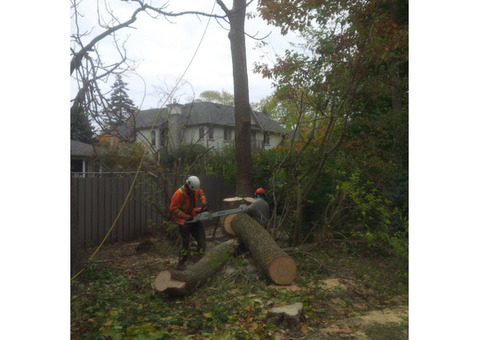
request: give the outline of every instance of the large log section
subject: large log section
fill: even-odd
[[[296,265],[292,258],[285,253],[276,243],[268,231],[257,222],[245,213],[238,213],[231,220],[230,227],[242,243],[247,247],[251,254],[254,263],[261,272],[270,277],[273,282],[280,285],[289,285],[293,283],[296,275]]]
[[[225,198],[223,201],[222,206],[224,210],[237,208],[243,204],[251,204],[255,199],[251,197],[232,197],[230,198]],[[220,228],[229,235],[234,235],[234,232],[230,229],[231,219],[236,215],[233,214],[225,216],[221,216],[219,220],[217,225],[220,225]],[[214,238],[216,227],[213,233]]]
[[[202,285],[211,277],[231,258],[236,248],[239,244],[236,239],[231,239],[218,245],[210,250],[207,250],[205,255],[196,263],[189,267],[184,271],[180,271],[174,270],[170,271],[166,270],[160,272],[154,280],[154,287],[157,291],[164,292],[170,295],[189,295],[198,287]]]

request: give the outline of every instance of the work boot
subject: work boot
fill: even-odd
[[[186,266],[184,262],[179,262],[176,267],[177,270],[184,271],[186,268]]]

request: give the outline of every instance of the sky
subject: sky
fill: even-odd
[[[233,94],[232,66],[227,24],[203,17],[188,15],[167,20],[163,17],[153,18],[142,12],[132,26],[136,29],[122,29],[118,34],[118,41],[126,41],[125,47],[129,58],[135,60],[136,70],[124,74],[123,79],[128,85],[128,95],[140,109],[159,108],[163,103],[162,93],[170,93],[181,78],[180,86],[169,101],[174,99],[181,103],[186,103],[206,90],[225,91]],[[282,36],[279,29],[257,17],[246,20],[246,32],[250,35],[265,38],[260,49],[258,40],[246,37],[247,64],[250,95],[250,102],[255,103],[272,94],[271,81],[253,72],[254,62],[259,62],[272,64],[276,54],[283,54],[284,50],[291,47],[290,42],[299,41],[298,37],[294,35]],[[169,2],[167,10],[174,12],[191,10],[209,13],[224,14],[214,0],[177,0]],[[87,31],[97,26],[97,0],[85,0],[79,4],[79,10],[84,16],[79,23],[81,31]],[[121,20],[130,18],[135,7],[120,1],[110,1],[113,13]],[[118,60],[112,38],[100,43],[97,47],[106,62]],[[256,8],[256,0],[247,8],[247,12],[254,13]],[[113,76],[105,87],[109,90],[114,81]],[[226,7],[231,8],[233,0],[225,0]],[[73,82],[71,88],[72,95],[76,94],[76,87]],[[107,18],[101,1],[99,9],[104,12],[103,18]],[[153,4],[160,5],[166,1],[154,0]],[[71,30],[76,30],[72,19]],[[85,42],[92,38],[86,37]]]

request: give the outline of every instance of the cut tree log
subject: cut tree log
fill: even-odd
[[[296,275],[296,265],[293,259],[284,251],[278,246],[268,231],[251,217],[245,213],[238,213],[231,220],[231,229],[243,245],[245,245],[250,252],[254,263],[258,269],[275,283],[279,285],[289,285],[293,283]]]
[[[202,285],[211,277],[230,259],[239,244],[238,240],[231,239],[216,246],[210,250],[207,250],[204,256],[197,262],[183,271],[173,270],[165,270],[160,272],[154,280],[154,287],[157,291],[166,293],[170,295],[182,295],[180,296],[190,295],[194,290]]]
[[[239,207],[242,204],[249,204],[253,202],[254,198],[250,197],[243,197],[245,198],[239,197],[230,197],[232,198],[227,198],[223,199],[223,203],[222,204],[225,209],[231,209]]]
[[[223,229],[227,235],[235,236],[235,232],[233,230],[231,226],[233,218],[238,214],[231,214],[226,216],[225,216],[223,220]]]
[[[243,204],[250,205],[255,199],[251,197],[231,197],[223,199],[222,203],[222,207],[224,210],[237,208]],[[228,235],[231,236],[235,235],[230,226],[231,220],[235,214],[230,214],[232,215],[220,216],[217,226],[219,225],[221,229]],[[214,235],[216,231],[216,226],[213,233]]]

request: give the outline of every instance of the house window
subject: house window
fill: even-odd
[[[71,172],[84,172],[83,163],[84,162],[80,159],[72,159],[71,162]]]
[[[165,146],[167,145],[168,135],[168,129],[169,128],[165,127],[160,130],[160,144],[161,146]]]
[[[269,145],[270,143],[270,134],[268,132],[264,132],[263,137],[263,141],[264,145]]]
[[[228,128],[224,128],[224,140],[227,141],[231,141],[232,137],[232,129]]]
[[[156,131],[154,130],[152,130],[150,134],[150,141],[152,146],[156,146]]]
[[[204,127],[200,127],[199,130],[199,140],[205,139],[204,138],[205,134],[204,129]]]
[[[214,128],[210,126],[209,128],[208,126],[208,139],[212,139],[210,140],[214,139]]]

